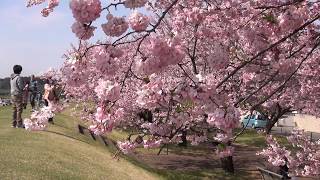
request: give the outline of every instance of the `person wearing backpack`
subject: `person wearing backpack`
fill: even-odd
[[[22,66],[20,65],[15,65],[13,68],[13,70],[14,74],[12,74],[10,79],[11,93],[11,98],[13,110],[13,116],[12,127],[15,128],[24,128],[21,115],[22,115],[23,109],[23,94],[24,84],[23,80],[20,76],[20,75],[22,71]]]

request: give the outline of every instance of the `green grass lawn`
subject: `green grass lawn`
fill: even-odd
[[[235,143],[243,145],[245,145],[253,147],[265,148],[267,145],[265,139],[265,134],[258,134],[256,130],[250,129],[246,129],[245,132],[236,139]],[[273,135],[273,137],[277,139],[277,140],[280,144],[285,146],[289,146],[289,144],[286,137],[285,136],[277,135]]]
[[[76,126],[77,122],[65,113],[55,116],[55,125],[51,125],[47,131],[43,132],[29,132],[23,129],[10,128],[11,116],[10,107],[0,107],[0,179],[20,179],[97,179],[160,179],[159,175],[147,171],[131,163],[124,159],[117,161],[112,158],[113,154],[101,144],[92,140],[88,137],[77,133]]]
[[[6,94],[0,94],[0,98],[7,99],[11,98],[10,97],[10,95]]]
[[[112,158],[116,150],[111,144],[107,147],[100,142],[92,140],[91,136],[82,135],[78,133],[77,126],[80,122],[67,111],[57,115],[54,119],[55,124],[50,126],[47,131],[37,132],[30,132],[23,129],[19,129],[11,128],[11,107],[0,107],[0,179],[86,179],[147,179],[170,179],[174,180],[203,179],[231,179],[240,180],[251,179],[247,171],[236,171],[235,175],[226,174],[221,168],[206,168],[195,170],[160,169],[153,167],[134,157],[121,155],[119,162]],[[168,153],[195,156],[198,154],[208,154],[213,157],[215,152],[199,147],[194,147],[182,148],[175,146],[171,146]],[[264,137],[249,131],[238,138],[237,143],[252,146],[262,146],[264,143]],[[126,138],[126,132],[119,131],[115,131],[108,135],[109,140],[120,140]],[[136,151],[141,154],[156,154],[159,149],[147,150],[141,148]],[[24,115],[25,117],[30,114],[28,109]],[[167,156],[154,156],[157,158],[164,158]]]

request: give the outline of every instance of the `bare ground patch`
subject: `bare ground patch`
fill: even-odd
[[[186,172],[187,171],[193,172],[198,171],[203,171],[208,172],[208,177],[210,180],[210,170],[218,170],[222,171],[219,158],[216,156],[214,151],[207,148],[197,148],[189,147],[185,148],[175,147],[170,147],[168,150],[168,155],[166,149],[159,155],[154,151],[147,151],[145,150],[139,151],[133,155],[132,155],[136,160],[148,165],[149,166],[154,169]],[[234,158],[234,165],[236,170],[236,174],[240,172],[242,176],[238,179],[261,179],[259,172],[257,170],[257,166],[261,167],[265,167],[264,161],[261,157],[256,155],[256,152],[261,149],[258,148],[240,145],[236,145],[235,153]]]

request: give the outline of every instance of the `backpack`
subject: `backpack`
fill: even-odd
[[[21,89],[18,83],[19,79],[20,81],[22,80],[18,78],[21,78],[20,75],[16,75],[15,77],[10,80],[15,81],[15,87],[17,90],[22,92],[24,90],[22,89]]]

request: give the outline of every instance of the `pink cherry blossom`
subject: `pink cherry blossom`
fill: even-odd
[[[68,98],[82,107],[81,118],[91,122],[90,130],[97,134],[109,133],[115,128],[123,129],[132,128],[141,138],[136,142],[129,140],[118,145],[125,152],[130,152],[139,146],[149,148],[163,144],[176,144],[187,141],[195,145],[213,140],[220,144],[217,153],[220,158],[232,156],[234,129],[239,126],[240,112],[249,112],[258,111],[269,122],[264,132],[269,133],[273,125],[286,113],[295,110],[320,117],[320,77],[318,76],[320,67],[319,50],[319,1],[278,1],[266,0],[248,1],[244,0],[232,1],[228,0],[217,3],[209,1],[163,0],[156,1],[138,0],[129,0],[113,2],[106,2],[102,5],[99,0],[71,0],[70,7],[77,22],[72,29],[80,40],[78,47],[74,46],[65,54],[66,60],[59,74],[54,76],[64,88]],[[287,165],[291,174],[314,175],[319,172],[318,144],[307,142],[304,137],[297,133],[288,141],[297,151],[290,151],[272,140],[264,153],[274,165]],[[94,43],[84,41],[93,35],[93,25],[102,12],[107,16],[107,22],[101,25],[106,37]],[[29,1],[29,6],[42,3],[45,1]],[[123,17],[119,17],[119,9],[125,9],[122,13]],[[46,16],[53,9],[49,9],[43,12]],[[136,9],[133,15],[131,9]],[[133,31],[128,31],[129,25]],[[93,102],[93,107],[87,102]],[[53,6],[55,1],[50,1]]]
[[[192,142],[191,143],[191,145],[195,146],[200,144],[201,142],[205,142],[209,139],[205,136],[199,136],[193,135],[191,136],[187,136],[188,141]]]
[[[187,22],[192,22],[190,23],[198,24],[202,23],[202,22],[205,18],[204,11],[197,7],[195,7],[189,12],[187,12]]]
[[[48,6],[41,11],[42,16],[46,17],[52,12],[55,7],[59,5],[59,0],[48,0]],[[28,0],[27,3],[27,7],[31,7],[32,6],[41,4],[45,2],[47,0]]]
[[[130,27],[134,30],[138,32],[146,30],[147,26],[148,28],[149,22],[149,17],[140,13],[135,11],[129,18],[128,21],[130,25]]]
[[[28,0],[27,3],[26,7],[27,6],[28,7],[41,4],[45,2],[47,0]]]
[[[286,164],[286,160],[289,155],[290,155],[290,151],[287,150],[287,149],[280,146],[271,135],[266,138],[269,147],[268,148],[263,150],[263,151],[258,153],[258,155],[261,155],[269,157],[268,161],[271,163],[275,166],[283,166]]]
[[[218,109],[213,112],[214,113],[208,114],[208,118],[207,122],[210,124],[215,126],[225,131],[226,132],[231,132],[229,131],[237,127],[238,127],[239,122],[240,118],[239,119],[240,114],[238,110],[229,107],[229,108],[226,109],[228,110]]]
[[[113,57],[121,56],[121,52],[120,52],[115,49],[113,51],[109,52],[104,48],[100,47],[97,47],[93,49],[94,53],[95,65],[97,69],[101,71],[101,73],[105,73],[107,75],[111,76],[115,74],[117,70],[119,65],[118,64],[117,58],[115,58]],[[110,54],[111,53],[113,54]]]
[[[148,47],[152,56],[145,61],[140,61],[138,65],[138,71],[143,74],[143,73],[149,75],[160,71],[170,65],[175,65],[182,61],[185,56],[181,49],[181,48],[178,43],[174,43],[168,42],[164,40],[159,37],[154,38],[150,39],[150,43]]]
[[[126,8],[134,9],[137,8],[142,7],[149,1],[147,0],[125,0],[124,5]]]
[[[101,8],[101,4],[100,0],[71,0],[69,5],[71,10],[72,10],[73,16],[76,20],[77,21],[81,23],[90,23],[90,22],[95,20],[100,17]]]
[[[132,152],[133,149],[135,149],[136,145],[128,141],[124,141],[126,142],[118,142],[117,144],[119,148],[124,154],[128,154]]]
[[[115,37],[120,36],[124,33],[126,32],[129,27],[129,26],[124,17],[116,17],[110,16],[112,17],[108,17],[108,22],[106,24],[102,24],[101,26],[105,34],[109,36],[113,36]]]
[[[45,130],[47,127],[48,123],[48,119],[54,117],[54,114],[49,107],[45,107],[37,111],[36,111],[31,114],[31,118],[29,120],[28,118],[24,120],[25,129],[31,131]]]
[[[72,32],[76,34],[76,36],[80,39],[86,40],[91,38],[94,34],[93,33],[96,28],[96,27],[84,25],[84,24],[77,22],[75,22],[72,26]]]
[[[100,79],[97,86],[96,85],[95,91],[100,100],[116,101],[120,96],[120,85],[119,87],[118,83],[110,82],[112,81]]]
[[[144,148],[156,148],[160,146],[161,144],[161,140],[144,140],[143,144]]]
[[[307,136],[305,135],[303,130],[294,130],[291,135],[287,138],[289,142],[294,147],[290,148],[293,150],[288,150],[280,145],[272,136],[268,136],[267,139],[268,147],[257,154],[268,158],[268,160],[272,165],[277,166],[282,166],[287,165],[289,169],[289,174],[292,176],[310,176],[319,175],[320,171],[320,157],[319,153],[320,143],[318,142],[311,142]]]

